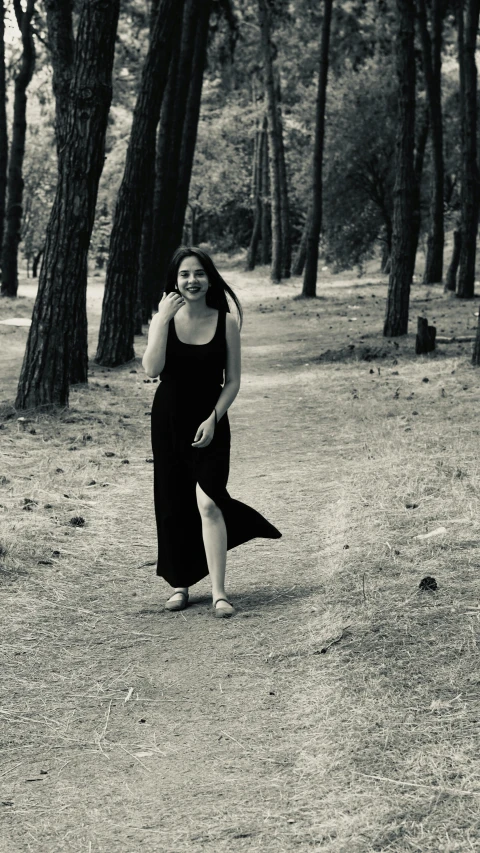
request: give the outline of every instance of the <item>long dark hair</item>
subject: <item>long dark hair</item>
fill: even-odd
[[[170,262],[166,278],[165,292],[169,293],[177,289],[177,283],[178,269],[185,258],[192,256],[197,257],[206,273],[210,286],[206,295],[206,305],[221,311],[231,312],[227,297],[227,293],[235,305],[238,313],[240,329],[243,321],[243,313],[241,305],[235,293],[224,280],[218,271],[210,255],[202,249],[196,247],[180,246],[174,253]]]

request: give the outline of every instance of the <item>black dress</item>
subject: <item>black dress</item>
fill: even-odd
[[[230,549],[255,537],[280,538],[280,532],[254,509],[230,497],[227,490],[230,450],[230,429],[227,413],[218,422],[212,442],[205,448],[193,448],[192,443],[199,425],[211,415],[221,393],[226,361],[225,312],[219,312],[215,336],[205,345],[185,344],[178,339],[173,318],[169,324],[165,364],[153,402],[151,423],[154,464],[154,496],[158,541],[158,556],[157,573],[173,587],[185,587],[193,585],[208,574],[208,569],[202,535],[201,519],[196,498],[197,483],[222,511],[227,529],[227,548]]]

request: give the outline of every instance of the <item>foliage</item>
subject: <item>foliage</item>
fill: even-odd
[[[394,7],[383,0],[341,0],[334,4],[324,166],[323,247],[329,262],[339,269],[360,264],[377,251],[385,237],[386,223],[392,208],[394,121],[396,105],[395,76],[392,64],[394,28]],[[208,59],[189,204],[195,212],[196,239],[226,250],[248,246],[252,222],[252,161],[254,132],[263,115],[262,73],[256,0],[213,0]],[[310,184],[321,7],[315,0],[271,0],[274,45],[279,71],[294,243],[299,241],[307,213]],[[119,26],[114,77],[114,95],[107,138],[107,156],[99,190],[96,221],[91,244],[91,260],[100,267],[105,263],[110,227],[123,168],[141,67],[148,43],[151,5],[144,0],[124,0]],[[26,216],[22,231],[22,251],[31,258],[42,246],[47,218],[55,190],[54,109],[41,3],[36,21],[39,41],[37,71],[29,93],[25,189]],[[447,226],[455,226],[459,201],[458,75],[452,2],[445,7],[444,68],[445,181]],[[423,178],[422,203],[423,232],[428,230],[431,154],[427,144]],[[6,70],[11,82],[18,59],[18,31],[11,21]],[[422,79],[419,74],[419,104],[423,102]]]

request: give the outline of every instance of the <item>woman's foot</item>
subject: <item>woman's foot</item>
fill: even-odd
[[[227,599],[222,597],[219,597],[213,600],[213,613],[216,618],[229,618],[235,614],[235,610],[233,606]]]
[[[188,605],[188,601],[189,597],[188,588],[178,588],[167,601],[165,604],[165,609],[171,611],[179,611],[185,609]]]

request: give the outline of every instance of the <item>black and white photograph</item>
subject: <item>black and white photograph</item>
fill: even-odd
[[[480,200],[480,0],[0,0],[0,853],[467,853],[480,850],[480,256],[477,250]]]

